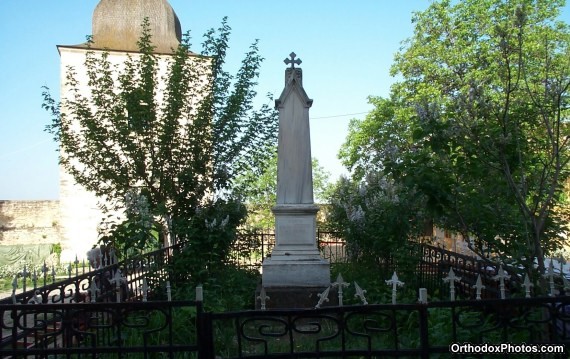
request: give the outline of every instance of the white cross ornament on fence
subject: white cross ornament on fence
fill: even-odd
[[[360,301],[361,300],[363,305],[367,305],[368,303],[365,297],[366,290],[364,290],[359,286],[357,282],[354,282],[356,292],[355,297],[360,297]]]
[[[338,287],[338,300],[339,306],[343,306],[343,287],[347,287],[351,284],[344,282],[344,280],[341,274],[339,273],[335,282],[330,285],[333,287]]]
[[[555,296],[555,290],[554,279],[555,275],[554,271],[554,267],[552,259],[551,260],[548,269],[548,270],[543,276],[549,280],[549,284],[550,292],[549,294],[551,297]]]
[[[94,303],[96,302],[98,293],[100,293],[100,290],[97,285],[94,279],[93,281],[92,279],[90,287],[88,290],[90,297],[90,302]]]
[[[479,274],[476,281],[476,284],[471,287],[476,289],[476,300],[481,300],[481,297],[482,289],[485,289],[485,286],[482,284],[481,275]]]
[[[406,283],[399,281],[396,271],[394,271],[391,279],[389,280],[385,280],[386,284],[392,286],[392,304],[396,304],[397,300],[397,287],[400,286],[400,287],[404,285]]]
[[[419,295],[418,302],[421,304],[427,304],[428,302],[427,288],[419,288]]]
[[[524,280],[523,285],[525,289],[525,297],[527,298],[531,298],[531,287],[533,287],[534,286],[532,282],[530,280],[528,273],[527,273]]]
[[[266,302],[271,298],[268,296],[267,295],[264,287],[262,287],[260,291],[260,295],[255,298],[260,301],[260,309],[262,310],[266,310]]]
[[[116,291],[116,299],[117,303],[121,302],[121,285],[125,283],[126,283],[126,278],[123,277],[120,269],[117,269],[113,278],[109,281],[110,283],[115,285]]]
[[[148,293],[150,288],[149,287],[146,278],[143,278],[143,282],[141,288],[143,296],[142,302],[147,302]]]
[[[204,301],[203,292],[203,286],[201,285],[197,285],[195,291],[195,298],[196,302],[202,302]],[[167,282],[168,286],[168,288],[170,287],[169,284],[171,282]]]
[[[444,282],[450,284],[450,299],[451,301],[455,301],[455,282],[457,282],[461,281],[461,277],[457,277],[453,270],[452,266],[448,272],[448,276],[443,279]]]
[[[505,279],[510,279],[511,276],[506,273],[503,268],[501,264],[498,271],[498,274],[491,278],[494,279],[492,280],[499,281],[499,287],[500,291],[501,299],[505,299]]]
[[[315,308],[320,308],[323,303],[324,305],[324,302],[328,302],[329,300],[328,296],[330,291],[330,286],[329,286],[321,293],[317,294],[317,295],[319,298],[319,300]]]

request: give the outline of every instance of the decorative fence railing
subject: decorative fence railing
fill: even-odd
[[[476,258],[427,244],[413,243],[409,246],[409,257],[417,258],[418,262],[414,270],[414,281],[413,286],[417,288],[425,287],[432,293],[437,292],[444,293],[448,288],[442,280],[448,276],[450,267],[454,269],[456,275],[463,279],[457,286],[457,295],[463,298],[476,299],[476,287],[478,278],[480,275],[481,283],[486,289],[484,297],[497,298],[500,292],[499,288],[500,282],[494,279],[500,266]],[[274,233],[243,233],[237,242],[232,255],[232,261],[238,266],[255,270],[260,270],[263,259],[272,251],[275,241]],[[339,238],[337,233],[318,230],[317,234],[318,246],[324,258],[334,264],[339,263],[345,263],[351,260],[353,255],[347,247],[346,242]],[[513,290],[522,291],[523,277],[512,277],[506,288],[508,293]],[[386,273],[402,270],[392,261],[388,259],[379,263]]]
[[[56,277],[54,272],[51,276],[46,269],[38,279],[36,273],[29,273],[24,266],[21,273],[13,280],[13,288],[11,296],[0,300],[0,304],[89,302],[102,301],[114,301],[118,294],[122,300],[144,297],[144,286],[157,288],[159,283],[165,287],[168,279],[167,269],[173,253],[181,248],[183,243],[169,248],[153,251],[129,260],[118,262],[103,259],[97,269],[86,271],[84,262],[82,266],[78,261],[69,265],[67,278],[63,279]],[[21,289],[21,293],[17,293],[17,289]],[[31,281],[31,285],[26,284]]]
[[[174,254],[185,244],[181,243],[170,248],[157,250],[127,261],[116,263],[100,258],[101,265],[98,269],[89,271],[89,267],[77,261],[67,267],[67,278],[63,279],[57,277],[46,268],[39,274],[27,272],[25,266],[14,281],[14,289],[10,298],[0,299],[0,303],[26,303],[30,301],[40,301],[44,303],[81,302],[86,300],[90,301],[96,295],[101,301],[108,297],[116,297],[118,289],[122,291],[122,297],[142,298],[144,286],[156,288],[158,283],[163,286],[162,294],[166,292],[167,276],[166,270]],[[483,298],[497,298],[500,294],[500,282],[496,277],[500,266],[468,256],[425,244],[412,244],[410,248],[410,257],[417,258],[417,263],[413,271],[413,281],[406,286],[416,288],[425,287],[431,293],[446,293],[449,287],[442,279],[449,277],[449,270],[453,268],[455,275],[461,279],[455,289],[458,296],[463,299],[476,299],[477,285],[485,287]],[[263,259],[270,253],[274,245],[274,233],[243,233],[239,238],[231,254],[230,261],[240,267],[260,270]],[[345,263],[351,259],[346,243],[334,233],[319,231],[317,236],[319,249],[324,257],[334,263]],[[524,293],[524,276],[514,273],[504,285],[508,297],[511,292]],[[396,264],[388,259],[381,263],[384,274],[402,270]],[[93,283],[98,287],[93,289]],[[117,288],[119,282],[121,287]]]
[[[0,358],[112,358],[133,357],[137,358],[188,357],[188,353],[199,353],[199,343],[196,338],[195,313],[201,313],[201,303],[193,301],[149,301],[145,302],[100,303],[16,304],[0,304],[0,313],[2,317],[2,341],[0,345]]]
[[[570,347],[570,297],[557,298],[547,298],[444,302],[421,304],[385,304],[336,307],[308,310],[282,310],[217,313],[203,313],[199,320],[204,331],[201,338],[209,342],[203,348],[209,351],[203,355],[207,358],[322,358],[329,357],[394,358],[450,358],[453,351],[463,350],[463,354],[474,354],[490,353],[499,358],[540,358],[542,353],[552,354],[547,358],[566,358]]]
[[[570,347],[570,297],[519,298],[471,301],[451,301],[409,304],[382,304],[332,307],[317,309],[250,311],[215,313],[203,312],[201,301],[156,301],[127,303],[1,304],[3,338],[0,347],[0,357],[5,358],[179,358],[323,358],[327,357],[392,358],[448,358],[454,351],[461,355],[489,353],[498,358],[543,358],[542,354],[549,354],[548,358],[567,358]]]
[[[550,284],[550,297],[513,298],[531,295],[530,282],[515,285],[501,269],[472,258],[426,245],[414,247],[420,254],[417,281],[406,285],[430,284],[443,293],[449,293],[451,300],[427,303],[426,289],[421,296],[421,304],[395,304],[399,282],[396,272],[385,284],[393,286],[392,304],[327,307],[317,309],[253,311],[226,313],[205,313],[202,309],[201,289],[195,301],[170,301],[167,270],[172,254],[181,249],[181,245],[149,253],[136,259],[117,263],[103,262],[101,268],[81,274],[77,263],[69,271],[67,279],[42,286],[37,288],[37,277],[30,289],[0,301],[2,335],[0,354],[1,358],[32,357],[36,358],[195,357],[203,358],[226,357],[360,357],[429,358],[455,349],[478,350],[489,344],[514,344],[491,348],[521,358],[519,350],[558,350],[562,348],[545,344],[570,345],[570,296],[556,296],[554,288],[570,287],[564,277],[555,284],[552,265],[545,277]],[[344,243],[320,233],[319,247],[331,262],[347,259]],[[454,301],[456,293],[460,299],[479,297],[504,299]],[[339,304],[343,280],[340,276],[330,287],[338,286]],[[261,242],[260,262],[270,248]],[[364,290],[355,284],[356,292],[365,304]],[[513,295],[512,288],[519,288],[525,292]],[[47,271],[43,271],[43,282],[48,280]],[[564,358],[566,354],[554,353],[556,358]],[[22,278],[31,275],[23,269]]]

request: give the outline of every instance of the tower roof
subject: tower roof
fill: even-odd
[[[144,18],[148,18],[150,23],[150,32],[152,36],[152,43],[155,47],[155,53],[172,53],[177,47],[181,40],[181,28],[179,19],[167,0],[101,0],[94,11],[92,23],[93,47],[96,48],[125,51],[139,51],[137,43],[142,33],[142,23]]]

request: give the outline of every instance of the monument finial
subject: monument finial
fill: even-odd
[[[299,65],[303,62],[299,58],[295,59],[296,58],[296,54],[293,52],[291,52],[289,56],[291,57],[291,59],[287,58],[283,62],[287,65],[291,64],[291,68],[295,68],[295,64]]]

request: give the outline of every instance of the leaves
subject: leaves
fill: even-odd
[[[526,257],[526,266],[531,267],[536,258],[540,270],[544,270],[543,256],[558,247],[564,231],[560,219],[568,205],[563,196],[562,186],[568,179],[569,144],[568,107],[570,79],[570,32],[567,24],[560,23],[556,17],[563,2],[540,0],[471,0],[456,2],[434,1],[425,11],[414,13],[414,35],[404,42],[391,70],[392,74],[402,79],[392,87],[391,99],[373,99],[375,108],[364,121],[351,123],[349,135],[340,155],[346,165],[354,171],[355,179],[364,178],[368,172],[380,172],[405,188],[416,190],[425,197],[427,209],[437,225],[473,239],[473,249],[483,257],[483,247],[505,261]]]
[[[47,129],[60,144],[60,161],[77,182],[100,197],[106,210],[111,213],[123,213],[111,231],[126,245],[142,247],[157,236],[148,231],[157,229],[161,242],[173,237],[200,242],[195,231],[205,231],[203,214],[211,207],[226,207],[233,226],[237,226],[245,214],[232,198],[233,180],[236,174],[257,167],[267,157],[260,144],[270,145],[276,142],[277,113],[266,106],[254,110],[255,87],[262,58],[258,55],[257,40],[249,49],[235,78],[223,69],[231,29],[224,18],[220,29],[206,32],[200,56],[190,51],[190,33],[185,34],[183,41],[171,56],[155,54],[149,27],[149,19],[144,19],[142,37],[138,40],[139,53],[125,55],[123,59],[103,51],[88,49],[83,68],[67,69],[61,104],[57,104],[45,90],[43,107],[54,117]],[[142,223],[132,211],[124,212],[128,195],[143,197],[153,222],[153,227],[141,228],[137,223]],[[219,248],[217,260],[227,254],[232,231],[228,228],[229,237],[214,239],[208,244],[211,248]],[[133,242],[133,235],[141,240]]]

